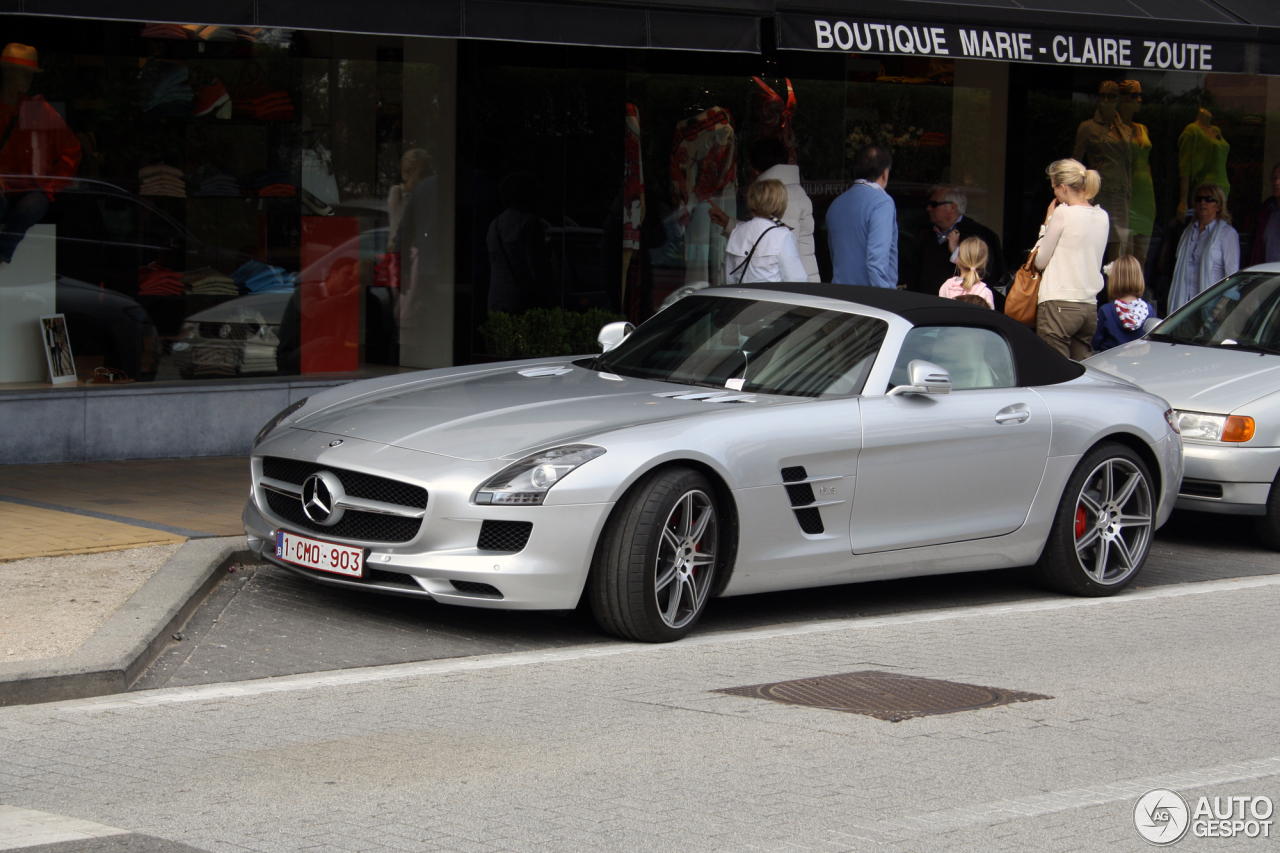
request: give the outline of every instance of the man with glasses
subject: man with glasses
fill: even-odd
[[[988,250],[988,266],[983,279],[992,284],[998,283],[1005,270],[999,239],[993,231],[967,215],[967,196],[961,188],[942,184],[932,187],[926,205],[930,226],[921,230],[918,236],[918,250],[914,264],[903,280],[909,290],[936,295],[944,282],[955,275],[956,252],[961,241],[972,236],[983,240]]]

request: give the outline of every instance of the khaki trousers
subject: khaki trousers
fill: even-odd
[[[1091,342],[1097,326],[1097,308],[1095,304],[1060,300],[1048,300],[1038,304],[1036,320],[1036,332],[1039,337],[1060,353],[1076,361],[1080,361],[1092,355]]]

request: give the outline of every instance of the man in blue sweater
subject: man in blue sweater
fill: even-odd
[[[854,155],[855,184],[836,199],[829,209],[826,220],[833,265],[833,283],[894,288],[898,287],[898,229],[895,203],[886,191],[892,160],[890,151],[879,145],[867,145]]]

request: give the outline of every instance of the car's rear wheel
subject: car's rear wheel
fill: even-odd
[[[1151,477],[1143,459],[1128,446],[1105,442],[1088,453],[1077,467],[1065,489],[1052,528],[1041,557],[1031,569],[1032,576],[1042,584],[1059,591],[1086,596],[1107,596],[1122,590],[1134,580],[1145,561],[1153,536],[1155,499]]]
[[[692,629],[703,612],[713,586],[720,552],[721,528],[715,489],[705,476],[690,468],[676,467],[657,470],[632,488],[616,507],[598,544],[588,583],[588,599],[595,619],[603,630],[625,638],[647,642],[668,642],[680,639]]]

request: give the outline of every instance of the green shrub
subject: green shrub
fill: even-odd
[[[599,349],[596,339],[600,329],[609,323],[626,319],[605,310],[594,308],[582,313],[553,308],[549,309],[533,309],[516,315],[492,311],[480,331],[489,354],[506,359],[550,357],[594,353]]]

